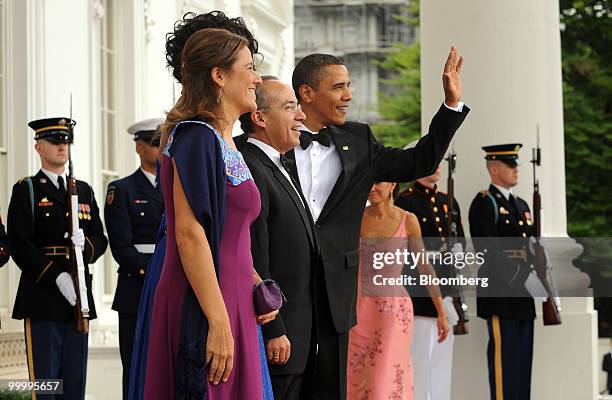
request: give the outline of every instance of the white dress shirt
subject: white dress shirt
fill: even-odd
[[[315,222],[317,221],[332,190],[342,171],[342,165],[334,144],[332,139],[330,147],[326,147],[314,140],[305,151],[299,145],[294,148],[296,163],[302,191],[308,203],[312,215]],[[457,107],[450,107],[444,104],[447,108],[456,112],[462,112],[464,102],[459,102]],[[310,132],[315,135],[319,132],[313,132],[304,125],[299,129]]]
[[[145,170],[141,167],[141,170],[145,176],[149,181],[153,187],[156,187],[156,175],[149,172]]]
[[[58,190],[59,188],[58,177],[59,175],[43,168],[41,168],[42,171],[53,184]],[[60,175],[63,177],[64,183],[64,189],[67,190],[67,177],[65,171],[64,173]]]
[[[342,171],[342,165],[333,141],[328,148],[316,141],[312,141],[311,145],[305,150],[298,145],[294,149],[296,163],[302,191],[308,203],[314,221],[317,221],[324,206],[336,182]],[[300,129],[311,132],[315,135],[319,132],[313,132],[304,126]]]
[[[299,193],[296,187],[295,187],[289,174],[281,163],[280,158],[280,153],[276,149],[269,145],[255,138],[249,137],[247,142],[251,143],[261,149],[266,155],[274,164],[281,172],[286,178],[297,195],[301,202],[302,206],[304,206],[303,202]]]
[[[511,189],[507,189],[503,187],[492,183],[492,185],[498,189],[504,197],[505,199],[509,201],[509,197],[512,193]]]

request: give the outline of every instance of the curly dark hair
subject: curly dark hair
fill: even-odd
[[[192,34],[200,30],[208,28],[213,28],[224,29],[242,37],[248,42],[248,47],[253,55],[258,53],[258,43],[253,36],[253,34],[248,30],[244,21],[241,17],[234,18],[230,18],[220,11],[213,11],[203,14],[196,14],[192,12],[186,13],[181,20],[177,21],[174,25],[174,31],[166,34],[166,57],[168,68],[179,83],[182,83],[181,68],[182,61],[181,58],[184,46],[187,41]]]

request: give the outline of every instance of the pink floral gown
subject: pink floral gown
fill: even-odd
[[[413,400],[412,364],[411,357],[412,326],[414,317],[412,302],[404,286],[388,286],[384,288],[385,297],[371,297],[363,295],[361,286],[362,274],[372,272],[365,271],[360,262],[359,296],[357,302],[357,325],[351,329],[349,336],[348,369],[347,376],[347,399],[352,400]],[[397,265],[386,265],[384,277],[400,276],[404,264]],[[406,214],[404,214],[401,224],[393,237],[397,238],[406,238]],[[367,253],[368,249],[362,244],[361,251]],[[393,247],[399,242],[394,240]]]

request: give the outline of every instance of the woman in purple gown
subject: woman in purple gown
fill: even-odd
[[[261,399],[263,391],[257,325],[273,319],[277,312],[257,317],[253,309],[252,288],[258,278],[254,272],[250,251],[249,226],[259,213],[259,194],[247,167],[232,141],[232,126],[240,114],[255,110],[255,88],[262,81],[254,70],[252,57],[244,38],[222,29],[202,29],[188,39],[182,54],[182,95],[175,106],[168,114],[162,137],[161,184],[163,190],[167,228],[166,253],[153,307],[144,395],[146,399]]]

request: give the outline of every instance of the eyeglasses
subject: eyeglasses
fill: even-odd
[[[301,106],[299,104],[292,102],[290,102],[281,107],[270,107],[272,106],[258,108],[260,109],[257,110],[274,109],[280,109],[284,110],[288,112],[295,113],[300,110],[301,110]]]

